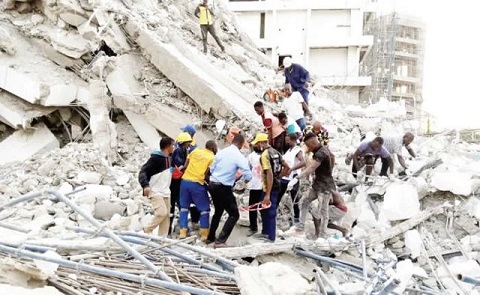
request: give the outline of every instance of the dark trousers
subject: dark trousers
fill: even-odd
[[[250,190],[249,199],[249,205],[253,205],[254,204],[260,202],[260,201],[262,197],[262,190]],[[258,229],[257,220],[258,212],[255,210],[251,211],[249,211],[249,220],[250,226],[249,226],[252,231],[257,231]]]
[[[179,201],[180,191],[181,179],[172,179],[170,186],[171,194],[170,203],[171,201],[170,214],[170,224],[168,233],[171,234],[172,230],[172,226],[174,218],[175,210],[175,209],[178,205],[179,208]]]
[[[294,219],[298,220],[299,218],[299,209],[298,202],[299,204],[299,199],[297,196],[299,188],[299,183],[297,183],[292,189],[290,192],[291,199],[292,199],[294,214]],[[282,198],[285,193],[286,192],[289,181],[287,180],[282,179],[281,182],[280,190],[277,203],[277,208],[278,208]],[[297,198],[296,200],[294,199]]]
[[[207,53],[208,33],[210,33],[217,43],[222,50],[223,51],[224,51],[224,47],[222,44],[215,31],[214,25],[212,24],[210,25],[200,25],[202,38],[203,46],[204,53]]]
[[[276,237],[276,219],[277,205],[278,199],[279,189],[271,191],[270,195],[270,199],[271,205],[269,209],[261,210],[262,224],[262,234],[268,235],[268,240],[275,241]],[[264,198],[266,193],[262,192],[262,201]]]
[[[308,105],[309,101],[309,91],[307,89],[304,88],[293,90],[296,91],[300,92],[306,104]]]
[[[233,190],[232,186],[227,186],[217,183],[210,183],[208,187],[209,192],[210,192],[215,209],[215,212],[212,218],[208,239],[210,241],[216,241],[222,243],[226,242],[234,227],[239,218],[239,213],[237,205],[235,196],[233,194]],[[229,215],[217,239],[215,239],[217,229],[224,211],[226,211]]]
[[[288,149],[288,148],[285,143],[286,132],[285,131],[273,139],[273,148],[275,149],[283,155]]]
[[[381,169],[380,176],[388,176],[387,172],[389,167],[389,163],[387,159],[381,158],[382,164]]]

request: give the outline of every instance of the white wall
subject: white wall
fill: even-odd
[[[237,13],[238,17],[237,19],[240,24],[242,28],[256,43],[260,36],[260,12],[239,12]]]
[[[314,39],[331,38],[342,38],[351,36],[351,15],[350,10],[312,10],[311,15],[311,27],[310,38]]]
[[[293,60],[298,63],[302,64],[306,64],[306,40],[307,18],[307,10],[291,10],[287,11],[277,11],[276,24],[277,24],[275,37],[278,45],[278,49],[277,53],[280,55],[292,55]]]
[[[324,76],[347,76],[348,54],[348,48],[326,48],[324,49],[310,49],[310,60],[309,71],[321,77]]]

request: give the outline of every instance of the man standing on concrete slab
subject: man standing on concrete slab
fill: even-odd
[[[209,177],[209,168],[213,162],[217,149],[216,141],[210,140],[206,142],[205,149],[197,148],[188,155],[185,165],[186,169],[181,181],[180,192],[180,233],[179,238],[186,238],[188,229],[188,214],[191,203],[192,205],[193,202],[200,213],[200,233],[202,241],[206,241],[208,236],[209,224],[210,201],[208,195],[207,188],[204,181]]]
[[[208,33],[210,33],[220,47],[222,51],[226,51],[224,47],[217,35],[215,31],[214,22],[213,17],[215,16],[211,9],[209,8],[208,4],[208,0],[203,0],[203,2],[198,5],[195,11],[195,16],[199,19],[202,37],[203,47],[203,51],[206,55],[207,51],[207,41]]]
[[[402,155],[402,147],[404,146],[412,157],[416,157],[415,153],[409,145],[413,142],[414,138],[413,134],[409,132],[406,132],[403,137],[397,136],[388,136],[384,138],[384,143],[383,145],[391,155],[396,154],[400,165],[402,166],[404,170],[409,169]],[[380,175],[387,175],[387,171],[389,162],[382,158],[382,166]],[[406,171],[402,171],[404,175]]]
[[[297,176],[296,179],[306,178],[315,172],[315,175],[311,190],[307,196],[303,196],[300,202],[300,219],[297,225],[287,232],[287,234],[299,235],[303,235],[305,226],[306,218],[311,206],[311,203],[316,199],[318,199],[320,211],[320,216],[321,222],[319,226],[320,230],[320,236],[325,237],[326,235],[326,230],[329,218],[329,203],[332,193],[336,189],[333,177],[329,151],[318,141],[318,137],[312,133],[308,133],[303,140],[309,151],[313,153],[313,160],[304,171]]]
[[[390,154],[384,146],[383,147],[384,139],[381,137],[377,137],[370,142],[362,142],[357,149],[353,155],[348,156],[345,161],[348,166],[353,159],[352,172],[355,178],[357,177],[357,172],[366,164],[366,176],[365,180],[368,180],[368,176],[372,173],[376,158],[380,157],[386,161],[390,167],[390,172],[392,176],[394,172],[393,161]],[[382,176],[387,176],[385,170],[385,175],[379,175]]]
[[[297,145],[297,135],[291,133],[286,136],[286,142],[288,149],[283,156],[283,158],[290,168],[287,176],[285,176],[281,179],[280,190],[278,199],[277,204],[277,209],[279,205],[283,196],[287,190],[288,183],[301,172],[300,169],[306,166],[306,163],[302,149],[302,148]],[[292,200],[293,205],[294,217],[293,224],[298,223],[299,219],[299,210],[298,201],[299,201],[297,196],[299,188],[299,183],[296,183],[289,192]]]
[[[252,179],[248,182],[249,196],[249,206],[259,203],[261,199],[262,193],[262,170],[260,160],[260,158],[262,151],[258,143],[252,146],[253,150],[248,156],[248,160],[252,173]],[[246,236],[251,236],[258,232],[258,228],[257,221],[258,215],[256,210],[250,210],[249,213],[249,231]]]
[[[269,140],[269,144],[283,154],[284,136],[280,136],[285,132],[284,126],[280,123],[279,119],[270,112],[266,111],[265,110],[263,102],[257,101],[254,105],[255,112],[262,118],[262,122],[264,126],[267,131]]]
[[[284,57],[283,61],[285,80],[285,84],[291,84],[292,90],[300,92],[303,98],[305,103],[308,104],[308,100],[309,92],[308,88],[310,87],[310,75],[308,71],[300,65],[293,63],[291,57]]]
[[[270,242],[274,242],[276,238],[276,219],[277,207],[280,189],[280,183],[281,177],[285,175],[289,168],[287,164],[283,159],[281,154],[276,150],[268,145],[268,135],[264,133],[260,133],[256,135],[255,140],[251,143],[255,145],[258,143],[263,150],[260,160],[262,168],[263,189],[262,200],[262,205],[265,209],[261,210],[262,222],[262,235],[265,235]]]
[[[139,181],[143,189],[143,195],[149,199],[154,209],[154,217],[149,225],[143,230],[147,234],[151,234],[156,227],[158,227],[158,236],[165,236],[168,234],[170,222],[169,218],[170,204],[170,185],[172,177],[171,168],[171,155],[174,150],[174,139],[167,137],[165,137],[160,140],[160,151],[153,152],[149,160],[143,165],[139,174]]]
[[[185,169],[185,164],[188,154],[188,150],[192,141],[191,135],[186,132],[184,132],[179,134],[176,140],[178,146],[173,153],[172,160],[172,179],[170,187],[171,193],[170,223],[169,233],[170,235],[172,231],[172,227],[175,211],[175,207],[179,204],[179,199],[181,180],[183,173]]]
[[[300,92],[296,91],[293,92],[291,84],[286,84],[284,87],[284,91],[286,96],[282,104],[282,110],[285,110],[288,115],[292,117],[299,126],[302,132],[306,127],[306,123],[304,115],[305,113],[309,116],[311,116],[310,111]]]
[[[237,133],[234,137],[230,146],[218,152],[210,169],[211,175],[208,189],[211,195],[215,210],[211,223],[208,239],[209,242],[215,242],[214,247],[227,247],[226,242],[236,223],[239,218],[239,214],[236,199],[233,193],[233,187],[237,180],[237,171],[241,169],[242,177],[247,181],[251,181],[252,175],[246,158],[240,151],[245,143],[245,139],[243,135]],[[229,216],[224,225],[217,240],[216,237],[216,231],[224,211],[227,211]]]

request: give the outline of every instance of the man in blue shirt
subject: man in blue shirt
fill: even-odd
[[[215,242],[214,248],[227,247],[226,242],[234,227],[239,218],[239,214],[236,199],[233,193],[233,187],[235,183],[240,177],[236,177],[239,169],[243,178],[247,181],[251,180],[252,174],[247,160],[240,150],[245,143],[245,139],[243,135],[237,134],[233,139],[230,146],[218,152],[210,169],[211,174],[208,189],[211,195],[215,210],[211,223],[207,242]],[[217,239],[216,238],[216,231],[224,211],[227,211],[229,216],[224,225]]]
[[[300,65],[292,62],[291,57],[284,57],[283,61],[285,80],[285,84],[290,84],[293,91],[297,91],[300,92],[306,104],[308,104],[308,100],[309,92],[308,88],[310,80],[310,75],[308,71]]]

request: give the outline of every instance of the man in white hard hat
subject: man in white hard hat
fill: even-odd
[[[306,104],[308,104],[308,100],[309,92],[308,88],[310,85],[310,75],[308,71],[303,67],[299,64],[293,63],[291,57],[286,56],[283,60],[284,71],[285,79],[285,84],[290,84],[293,91],[297,91],[300,92]]]

